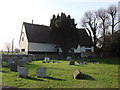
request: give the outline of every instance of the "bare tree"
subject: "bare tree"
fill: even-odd
[[[93,35],[94,47],[95,50],[96,46],[97,38],[96,34],[98,27],[98,22],[97,15],[95,11],[89,11],[85,13],[83,19],[82,17],[82,22],[81,22],[83,27],[85,27],[88,31],[91,38],[92,38]]]
[[[108,9],[107,11],[111,18],[110,22],[111,20],[111,26],[110,24],[112,31],[112,36],[114,34],[115,28],[115,27],[118,23],[117,19],[116,21],[117,13],[117,6],[113,5],[111,5]]]
[[[8,54],[10,51],[11,47],[11,43],[7,42],[5,44],[5,49],[6,47]]]
[[[109,27],[110,23],[109,18],[109,14],[108,16],[107,10],[103,9],[99,9],[97,13],[99,18],[99,29],[100,29],[104,32],[102,34],[103,38],[103,42],[105,42],[105,35],[107,34],[107,30]]]

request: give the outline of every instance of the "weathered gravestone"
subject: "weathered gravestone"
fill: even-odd
[[[18,72],[17,71],[17,64],[13,62],[8,66],[10,67],[10,71]]]
[[[38,68],[36,69],[37,75],[37,77],[45,78],[46,76],[46,68]]]
[[[28,76],[28,69],[24,67],[18,67],[17,72],[18,70],[18,77],[25,78],[29,77]]]
[[[70,60],[69,63],[69,65],[75,65],[75,61],[74,60]]]
[[[24,61],[21,59],[19,59],[18,62],[18,66],[20,67],[24,67]]]
[[[76,70],[73,74],[74,79],[85,79],[84,74],[81,74],[83,73],[78,70]]]
[[[46,63],[49,63],[50,62],[50,58],[49,57],[45,57],[44,59]]]
[[[24,57],[23,56],[22,60],[24,64],[27,64],[28,62],[28,58]]]
[[[73,59],[69,56],[65,59],[69,60]]]
[[[14,60],[10,58],[10,60],[9,58],[6,62],[9,67],[10,65],[10,64],[14,62]]]

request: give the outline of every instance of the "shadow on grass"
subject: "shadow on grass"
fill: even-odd
[[[8,73],[9,71],[0,70],[0,72],[4,73]]]
[[[85,80],[95,80],[92,76],[85,74],[83,74],[85,78]]]
[[[38,81],[45,81],[37,78],[36,78],[28,76],[29,77],[23,79],[26,79]]]
[[[50,77],[46,77],[46,79],[55,80],[62,81],[66,81],[63,79],[56,78]]]

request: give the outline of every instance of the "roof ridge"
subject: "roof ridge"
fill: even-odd
[[[34,24],[26,22],[23,22],[23,25],[26,24],[37,26],[39,26],[50,27],[46,25]]]

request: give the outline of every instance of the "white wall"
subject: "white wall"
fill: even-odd
[[[77,49],[74,49],[74,52],[77,53],[86,52],[86,49],[91,49],[91,52],[94,52],[94,47],[93,46],[90,48],[86,48],[86,46],[82,46],[78,45]]]
[[[41,43],[35,43],[29,42],[29,51],[33,51],[42,52],[56,52],[56,47],[55,49],[56,45],[55,44]]]
[[[24,50],[26,51],[21,53],[27,54],[28,54],[28,42],[27,35],[26,34],[24,24],[22,28],[22,33],[20,39],[19,47],[20,49],[20,53],[21,51],[21,49],[26,49]],[[22,41],[22,37],[24,37],[24,41]]]
[[[74,53],[80,53],[81,52],[81,48],[79,44],[78,46],[75,50],[74,48]]]

